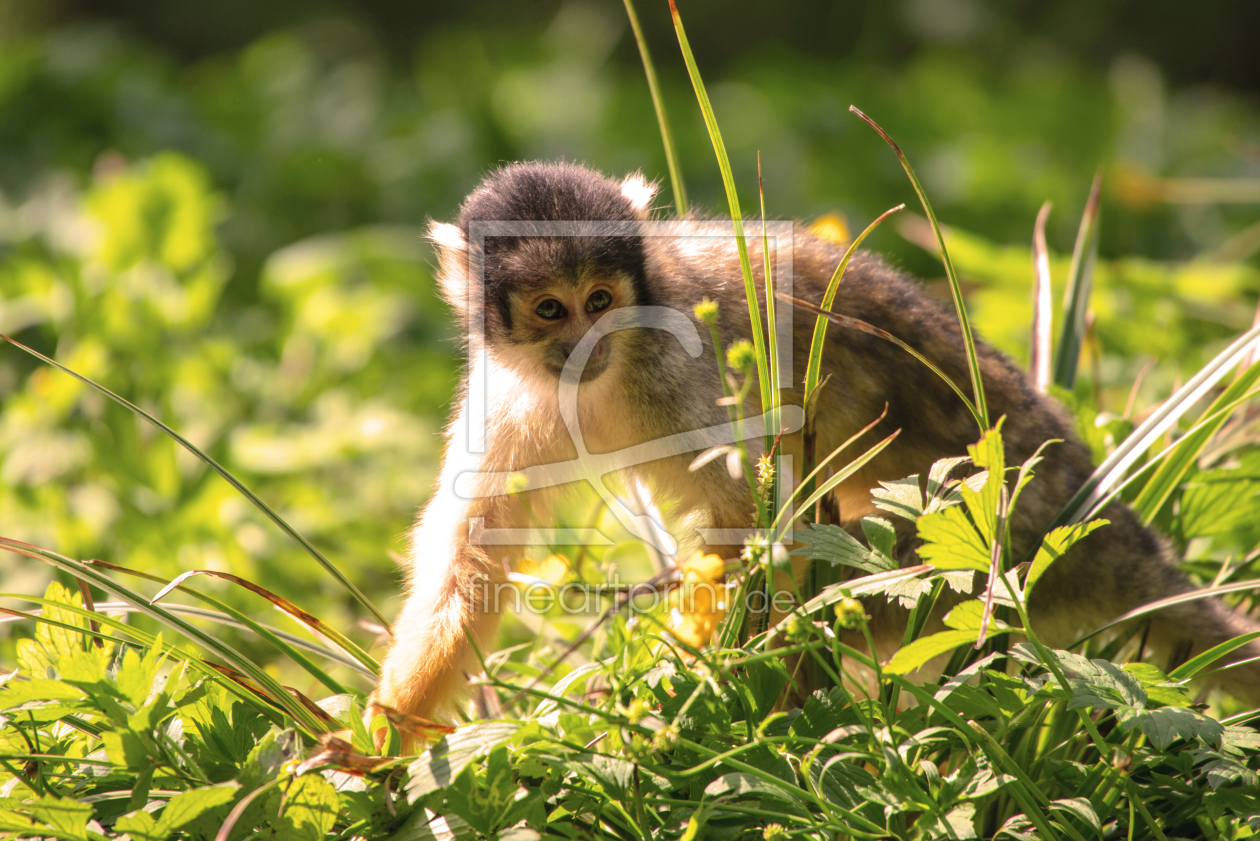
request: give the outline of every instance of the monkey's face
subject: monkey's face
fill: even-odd
[[[635,303],[628,284],[612,273],[591,273],[576,282],[555,281],[533,289],[518,291],[511,295],[511,325],[509,329],[509,341],[525,354],[535,368],[546,375],[559,377],[577,345],[600,318],[613,309]],[[607,370],[614,355],[616,334],[601,337],[593,347],[581,373],[581,382],[592,382]]]

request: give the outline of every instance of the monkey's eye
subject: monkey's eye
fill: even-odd
[[[612,303],[612,296],[605,290],[597,290],[588,297],[585,308],[588,313],[594,313],[599,312],[607,308]]]
[[[562,304],[557,299],[547,299],[538,305],[535,310],[536,314],[545,319],[554,320],[561,318],[567,313]]]

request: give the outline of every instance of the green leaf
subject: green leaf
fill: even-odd
[[[123,661],[114,678],[118,688],[134,707],[142,707],[147,701],[155,679],[165,657],[162,651],[160,633],[156,644],[142,657],[132,648],[128,648],[123,657]]]
[[[1146,704],[1147,696],[1139,681],[1113,663],[1102,659],[1087,660],[1081,656],[1055,652],[1068,675],[1071,692],[1068,709],[1091,707],[1101,709],[1143,708]]]
[[[998,506],[1005,479],[1005,458],[1000,430],[1006,417],[1004,417],[999,419],[994,428],[987,430],[976,444],[968,446],[968,452],[974,465],[988,471],[988,475],[982,488],[977,492],[964,483],[959,488],[963,501],[985,539],[986,545],[992,544],[995,532]]]
[[[283,811],[277,824],[277,837],[291,838],[295,841],[322,841],[334,825],[339,808],[338,794],[334,786],[318,773],[308,773],[292,780],[285,791]]]
[[[890,602],[893,598],[897,599],[901,607],[908,609],[914,608],[922,596],[931,591],[934,585],[932,580],[917,578],[907,578],[892,584],[886,588],[885,593]]]
[[[947,627],[957,630],[965,630],[978,631],[981,626],[984,607],[984,602],[980,599],[973,599],[958,604],[946,615],[943,621]]]
[[[802,808],[806,808],[804,802],[786,785],[776,785],[751,774],[745,773],[728,773],[711,782],[704,789],[704,798],[722,798],[738,800],[753,796],[767,796],[784,801]]]
[[[1083,523],[1057,527],[1044,537],[1030,568],[1025,583],[1025,598],[1027,598],[1035,584],[1048,568],[1064,554],[1077,542],[1101,526],[1109,524],[1110,520],[1096,519]]]
[[[163,809],[158,824],[160,830],[168,835],[192,822],[216,807],[231,802],[234,798],[238,789],[237,785],[231,783],[223,785],[202,787],[184,792],[172,798]]]
[[[974,644],[978,633],[973,630],[949,630],[922,637],[899,649],[884,667],[884,671],[899,674],[906,674],[919,668],[933,658],[966,644]]]
[[[1258,535],[1255,511],[1260,499],[1260,450],[1254,450],[1240,457],[1237,464],[1201,473],[1184,485],[1184,491],[1180,497],[1175,525],[1177,535],[1183,540],[1203,536],[1226,536],[1233,545],[1248,547],[1256,542]]]
[[[1053,811],[1062,811],[1075,816],[1091,827],[1102,838],[1102,827],[1101,822],[1091,803],[1087,798],[1064,798],[1052,801],[1047,807]]]
[[[19,666],[32,677],[44,677],[49,675],[50,668],[54,668],[61,657],[84,651],[86,635],[74,632],[73,628],[88,629],[88,620],[80,614],[59,608],[57,604],[64,604],[79,608],[83,607],[80,594],[72,593],[56,580],[46,587],[45,596],[46,601],[40,617],[67,626],[63,627],[45,622],[38,622],[33,640],[19,640],[17,648]]]
[[[101,738],[104,744],[108,758],[116,764],[124,767],[133,772],[142,772],[152,767],[153,761],[145,744],[138,734],[128,730],[101,733]]]
[[[120,817],[114,824],[115,829],[130,836],[131,841],[165,841],[171,834],[169,830],[159,830],[157,821],[147,812],[142,809]]]
[[[88,841],[89,837],[86,823],[92,816],[92,806],[87,803],[81,803],[72,798],[59,798],[52,796],[44,796],[27,804],[22,808],[32,816],[57,832],[61,837]]]
[[[922,492],[919,486],[918,474],[890,482],[881,481],[879,488],[872,489],[873,502],[876,507],[886,512],[911,520],[916,520],[925,512]]]
[[[1179,707],[1163,707],[1158,709],[1118,709],[1118,716],[1121,726],[1128,731],[1138,726],[1157,748],[1165,751],[1176,739],[1192,739],[1197,738],[1210,745],[1219,745],[1225,728],[1217,721],[1187,708]]]
[[[1147,694],[1148,700],[1163,705],[1188,707],[1192,703],[1186,687],[1175,682],[1157,667],[1148,663],[1137,662],[1124,664],[1123,671],[1136,677]]]
[[[798,530],[793,535],[800,548],[794,549],[790,554],[829,563],[854,567],[870,573],[877,573],[895,570],[899,566],[893,558],[867,547],[839,526],[813,523],[808,531]],[[888,521],[879,520],[882,524]]]
[[[0,710],[9,709],[34,701],[77,701],[86,697],[83,691],[62,681],[46,678],[35,678],[27,681],[9,681],[0,693]]]
[[[813,739],[820,739],[841,725],[856,721],[856,716],[847,704],[843,691],[838,687],[833,687],[827,692],[817,690],[807,697],[802,705],[801,714],[791,723],[791,732],[795,735]]]
[[[510,738],[517,730],[520,725],[503,722],[487,721],[478,722],[459,728],[434,745],[409,766],[409,779],[406,786],[407,797],[414,803],[429,792],[448,787],[470,762]]]
[[[861,527],[871,548],[880,553],[890,560],[896,558],[896,532],[891,522],[882,518],[871,516],[866,516],[860,521]],[[895,563],[892,568],[897,567]]]
[[[922,517],[917,524],[918,536],[924,542],[918,551],[921,558],[939,569],[970,569],[988,573],[990,560],[987,546],[961,507],[955,506]]]

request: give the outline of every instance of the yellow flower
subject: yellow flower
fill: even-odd
[[[843,215],[835,214],[826,214],[811,224],[809,228],[810,232],[819,237],[837,244],[846,244],[851,238],[847,223]]]
[[[552,554],[542,561],[526,558],[521,560],[518,564],[518,571],[522,574],[543,580],[552,585],[559,585],[567,578],[571,569],[570,562],[565,556],[558,554]]]
[[[671,598],[674,608],[671,630],[678,639],[698,648],[707,643],[723,617],[726,609],[725,562],[717,555],[706,555],[698,551],[681,566],[682,586],[673,592]]]

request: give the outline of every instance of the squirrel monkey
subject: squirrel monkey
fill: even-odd
[[[522,163],[503,167],[486,178],[465,200],[455,224],[432,224],[430,235],[440,251],[440,290],[472,337],[459,408],[446,431],[446,451],[437,488],[411,533],[408,597],[397,622],[373,703],[427,719],[448,719],[461,701],[475,641],[483,651],[493,645],[499,619],[489,598],[506,579],[505,557],[519,557],[523,546],[478,545],[475,532],[547,525],[556,485],[506,494],[505,475],[642,446],[652,458],[627,469],[676,503],[692,525],[731,530],[750,527],[754,507],[746,480],[731,478],[719,458],[692,472],[688,465],[708,444],[677,436],[727,423],[722,384],[707,327],[696,322],[692,309],[705,296],[720,303],[719,329],[724,346],[750,335],[743,281],[732,236],[645,236],[654,188],[637,174],[618,181],[575,164]],[[888,409],[884,419],[859,442],[857,453],[899,428],[900,437],[833,492],[844,523],[875,513],[869,490],[879,483],[925,472],[937,459],[964,454],[979,435],[970,414],[944,381],[901,349],[869,334],[830,328],[821,369],[833,379],[819,394],[816,453],[828,453]],[[1101,514],[1112,523],[1090,534],[1048,570],[1029,606],[1040,633],[1058,643],[1135,607],[1191,589],[1164,542],[1123,505],[1115,502]],[[978,354],[992,418],[1004,417],[1006,464],[1021,464],[1047,439],[1063,439],[1047,452],[1010,522],[1013,556],[1022,557],[1093,470],[1090,459],[1058,403],[1037,393],[1013,360],[982,344]],[[969,379],[957,317],[911,281],[870,254],[858,253],[847,268],[832,310],[867,321],[903,339],[961,384]],[[1212,599],[1168,607],[1157,616],[1148,639],[1154,649],[1187,656],[1259,626]],[[787,244],[796,298],[819,302],[843,249],[797,229]],[[880,598],[867,601],[881,657],[890,656],[901,640],[904,615]],[[1260,667],[1224,671],[1220,680],[1228,690],[1260,700]],[[794,318],[793,371],[804,372],[815,318]],[[621,312],[652,312],[664,320],[646,326],[623,318],[619,330],[604,330]],[[783,405],[801,406],[800,381],[783,384]],[[800,463],[800,432],[782,438],[782,447]],[[755,275],[761,273],[760,237],[748,237]],[[762,434],[750,431],[745,438],[752,459],[761,453]],[[565,365],[580,355],[580,377]],[[729,558],[737,549],[708,546]],[[662,439],[680,444],[651,451]],[[912,559],[909,538],[899,553]],[[1239,654],[1260,654],[1254,642]]]

